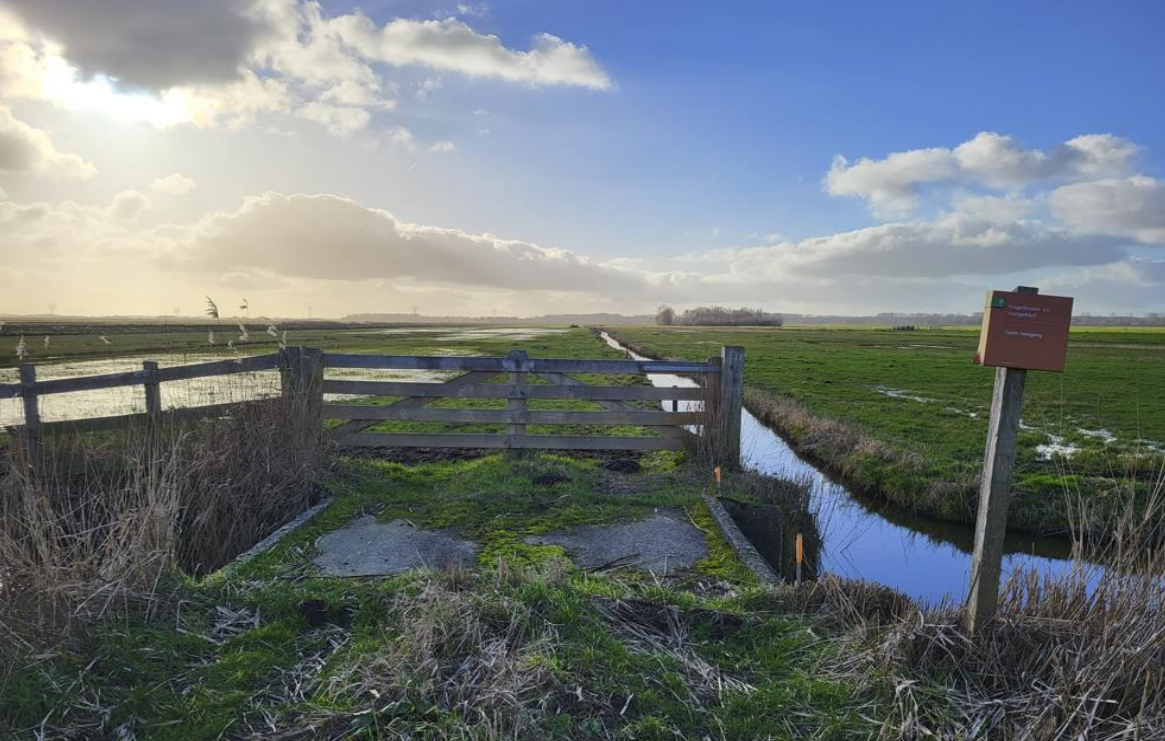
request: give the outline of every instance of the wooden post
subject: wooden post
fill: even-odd
[[[162,412],[162,405],[159,380],[157,380],[158,362],[154,361],[143,361],[143,370],[147,375],[147,379],[143,384],[145,396],[145,407],[151,425],[156,425]]]
[[[324,366],[323,350],[319,348],[293,347],[281,349],[279,363],[281,378],[281,392],[284,397],[293,400],[295,412],[299,416],[302,431],[307,434],[318,434],[322,427]]]
[[[33,465],[39,456],[40,440],[41,435],[38,396],[36,389],[36,370],[33,364],[20,365],[21,398],[23,403],[24,419],[24,435],[29,466]]]
[[[739,346],[724,346],[721,353],[720,392],[716,411],[718,424],[719,444],[722,459],[721,464],[731,468],[740,468],[741,436],[741,417],[744,383],[744,348]]]
[[[965,612],[965,628],[974,633],[994,617],[997,607],[1011,486],[1016,455],[1016,447],[1026,374],[1026,369],[998,367],[996,371],[981,482],[971,572],[970,591]],[[1017,292],[1038,293],[1036,288],[1018,287]]]
[[[511,413],[520,415],[524,418],[528,407],[528,403],[524,393],[526,384],[526,372],[514,371],[508,374],[509,383],[513,385],[517,395],[507,401],[506,411]],[[507,427],[507,438],[526,436],[526,423],[511,422]],[[519,349],[512,349],[508,357],[521,361],[529,358],[526,351]]]

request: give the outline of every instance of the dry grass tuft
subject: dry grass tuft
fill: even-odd
[[[978,634],[968,635],[962,627],[962,609],[948,604],[923,611],[885,589],[825,581],[817,585],[823,611],[843,626],[863,649],[838,670],[852,676],[888,673],[896,689],[887,735],[902,738],[996,738],[1038,741],[1069,738],[1104,740],[1164,738],[1165,726],[1165,558],[1156,547],[1165,487],[1158,483],[1147,512],[1140,507],[1127,507],[1128,516],[1102,548],[1106,569],[1082,564],[1055,578],[1028,571],[1015,572],[1002,587],[998,617]],[[1131,482],[1125,495],[1131,503],[1136,496]],[[1090,545],[1078,541],[1078,552],[1086,553]]]
[[[144,426],[109,434],[58,434],[46,436],[34,461],[18,438],[11,441],[0,480],[0,612],[6,625],[33,634],[49,634],[98,616],[117,606],[150,605],[175,567],[196,575],[218,568],[309,505],[313,495],[312,478],[319,461],[318,440],[286,434],[287,425],[297,416],[293,399],[238,406],[229,418],[206,422]]]
[[[353,718],[354,728],[373,728],[385,738],[413,727],[418,720],[456,712],[463,737],[484,739],[529,738],[544,728],[544,719],[583,701],[560,681],[546,658],[559,640],[558,627],[529,604],[511,597],[516,583],[550,585],[564,578],[563,566],[553,562],[537,572],[514,572],[502,564],[491,574],[492,588],[473,585],[459,572],[426,575],[417,589],[404,590],[394,596],[385,625],[396,634],[385,639],[382,649],[362,654],[348,670],[330,678],[324,694],[370,707]]]

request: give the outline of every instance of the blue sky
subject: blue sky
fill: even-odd
[[[0,312],[36,311],[46,295],[70,295],[77,311],[161,312],[184,295],[246,293],[281,314],[311,303],[332,314],[420,307],[431,313],[597,310],[646,311],[663,300],[680,306],[716,301],[811,313],[976,309],[983,291],[1025,281],[1079,296],[1078,306],[1099,313],[1165,311],[1164,51],[1162,3],[867,3],[383,2],[310,4],[291,0],[209,0],[196,10],[172,1],[136,13],[129,33],[123,0],[93,0],[94,18],[78,20],[64,0],[0,0],[0,166],[0,219],[13,226],[0,243],[15,291],[0,299]],[[75,269],[90,262],[111,273],[96,285],[77,291]],[[214,58],[202,53],[207,38],[221,39]],[[4,165],[4,134],[15,148]]]

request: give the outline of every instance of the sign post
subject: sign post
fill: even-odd
[[[996,367],[995,380],[979,497],[969,595],[965,613],[965,628],[974,633],[994,616],[997,608],[1007,517],[1026,374],[1029,369],[1062,372],[1066,361],[1068,335],[1073,300],[1067,297],[1039,296],[1037,288],[1019,287],[1013,292],[993,291],[988,294],[981,331],[979,348],[974,359],[977,364]]]

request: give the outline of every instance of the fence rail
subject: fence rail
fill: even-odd
[[[46,432],[111,430],[130,425],[221,417],[235,413],[241,405],[272,404],[274,399],[162,409],[162,383],[279,369],[282,399],[299,399],[298,425],[318,430],[326,419],[342,423],[327,431],[336,443],[347,446],[591,450],[679,450],[700,435],[714,435],[727,441],[727,451],[739,451],[739,428],[713,412],[739,409],[742,390],[743,349],[725,347],[721,356],[701,363],[597,359],[535,359],[518,349],[503,357],[431,357],[326,353],[317,348],[286,348],[274,354],[164,368],[146,360],[141,370],[62,379],[37,380],[35,365],[22,365],[19,383],[0,385],[0,399],[21,398],[25,423],[10,429],[25,436],[32,451]],[[40,420],[39,398],[55,394],[142,386],[146,412],[49,422]],[[426,383],[372,380],[326,379],[326,368],[446,371],[464,374],[443,382]],[[589,385],[569,373],[625,375],[682,374],[703,379],[700,387],[677,387]],[[422,434],[365,432],[369,428],[388,421],[461,425],[505,425],[503,434]],[[656,436],[526,434],[529,425],[644,427]],[[572,400],[598,404],[603,411],[529,409],[529,401]],[[441,399],[505,399],[505,408],[448,408],[428,406]],[[396,398],[385,405],[325,403],[325,393]],[[679,402],[703,402],[681,411]]]

